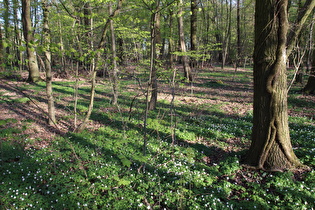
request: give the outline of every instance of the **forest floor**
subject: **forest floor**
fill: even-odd
[[[172,84],[166,75],[172,75],[172,72],[164,72],[159,78],[158,109],[149,114],[148,129],[148,138],[154,141],[175,138],[170,130],[174,129],[178,143],[183,149],[180,154],[173,153],[189,162],[190,151],[186,148],[192,148],[197,151],[193,156],[204,165],[198,167],[204,171],[207,166],[215,168],[213,174],[209,172],[208,176],[216,176],[214,180],[205,180],[201,183],[195,183],[195,187],[200,185],[205,186],[204,190],[198,189],[196,194],[191,194],[191,186],[180,185],[191,198],[209,195],[206,191],[215,191],[220,200],[235,201],[246,200],[244,196],[250,196],[253,190],[259,191],[260,196],[264,196],[265,190],[271,189],[273,196],[268,198],[273,205],[294,205],[295,200],[290,197],[290,203],[285,198],[281,204],[271,200],[283,194],[270,186],[275,177],[262,171],[250,172],[245,168],[239,168],[238,159],[250,145],[253,94],[252,73],[251,69],[238,69],[236,73],[233,68],[217,68],[199,70],[192,84],[180,82],[180,76],[176,78],[176,83]],[[79,161],[79,169],[90,172],[86,169],[92,167],[89,159],[83,161],[86,152],[89,156],[97,150],[100,146],[95,149],[92,143],[84,140],[89,137],[78,136],[72,133],[76,126],[80,124],[87,110],[89,95],[90,81],[81,76],[78,80],[79,92],[77,114],[75,118],[73,109],[74,97],[74,78],[54,78],[54,95],[55,99],[57,124],[49,126],[47,122],[47,103],[45,89],[45,83],[31,84],[26,82],[27,75],[23,73],[22,77],[8,77],[0,78],[0,142],[16,142],[21,145],[25,151],[39,151],[47,149],[55,155],[56,145],[56,138],[76,138],[78,142],[82,141],[89,146],[89,151],[80,153],[74,149],[74,143],[70,148],[73,152],[74,157],[70,156],[70,163]],[[111,87],[106,78],[98,78],[94,110],[84,135],[94,135],[89,139],[110,138],[112,143],[107,142],[110,159],[118,153],[118,160],[124,165],[132,168],[130,160],[135,164],[139,161],[143,161],[139,156],[129,157],[130,153],[141,151],[138,138],[143,135],[144,95],[147,75],[140,72],[135,67],[128,67],[120,73],[120,96],[119,106],[114,106],[109,103],[111,99]],[[315,95],[304,95],[299,92],[302,84],[294,84],[288,98],[291,134],[294,148],[298,150],[297,155],[308,165],[315,168],[315,141],[314,137],[315,117]],[[151,160],[156,168],[170,167],[170,171],[175,170],[174,174],[186,172],[175,172],[182,169],[172,169],[172,165],[168,167],[175,157],[169,157],[157,148],[152,154]],[[305,182],[305,189],[313,187],[313,179],[307,178],[313,176],[309,170],[298,170],[293,173],[292,183],[298,187],[296,181]],[[130,183],[139,183],[131,178],[123,178],[119,175],[116,180],[122,189]],[[123,139],[127,134],[134,148],[128,147],[128,152],[119,151],[120,146],[126,144]],[[262,208],[266,208],[269,204],[253,197],[254,203],[245,203],[250,206],[256,204]],[[310,196],[305,198],[307,204],[312,201],[315,207],[315,197]],[[206,182],[214,182],[220,185],[218,189],[207,185]],[[4,162],[9,164],[20,160],[7,158]],[[229,192],[228,195],[221,195],[221,187]],[[182,204],[181,195],[173,201]],[[119,150],[113,153],[111,144],[115,145]],[[118,169],[123,174],[130,174],[122,168]],[[164,163],[157,155],[165,156]],[[144,165],[136,165],[138,172]],[[76,171],[75,166],[71,166],[69,171]],[[156,202],[159,198],[155,197],[149,203]],[[269,186],[258,190],[261,184]],[[142,203],[149,206],[145,197]],[[303,200],[305,197],[299,195],[297,199]],[[174,108],[174,114],[170,112],[170,107]],[[236,159],[228,159],[235,154]],[[192,201],[187,201],[186,205],[189,206]],[[60,149],[60,158],[64,149]],[[97,181],[88,179],[88,183]],[[0,198],[0,205],[5,202]],[[118,189],[114,185],[111,190]],[[251,190],[245,193],[245,188]],[[226,185],[226,178],[230,184]],[[165,151],[167,153],[170,143]],[[283,176],[283,180],[288,178]]]
[[[65,120],[60,116],[66,116],[73,115],[73,111],[65,109],[69,102],[73,100],[73,95],[57,102],[56,109],[56,115],[59,120],[58,125],[52,126],[47,126],[47,106],[46,93],[44,89],[40,90],[27,89],[23,88],[29,84],[26,82],[27,76],[25,72],[19,80],[13,80],[10,78],[0,78],[0,95],[4,103],[0,103],[0,120],[15,119],[17,121],[7,124],[8,127],[22,128],[22,121],[29,121],[29,127],[21,134],[28,136],[29,139],[43,139],[47,141],[38,141],[36,147],[40,148],[48,145],[55,135],[70,132],[74,130],[74,124],[73,120]],[[209,71],[218,72],[219,76],[205,77],[201,75],[197,75],[192,85],[178,86],[175,88],[176,100],[178,104],[195,105],[209,104],[214,106],[219,105],[223,113],[222,118],[226,118],[240,116],[244,116],[252,111],[253,90],[252,83],[244,83],[241,78],[230,78],[223,75],[230,74],[236,70],[228,67],[223,70],[217,66],[217,70],[213,69]],[[299,117],[315,118],[315,106],[311,107],[305,107],[297,107],[293,106],[289,107],[289,115]],[[170,86],[165,84],[159,84],[159,89],[158,100],[164,100],[171,101],[172,98]],[[315,99],[315,95],[307,95],[299,94],[295,98],[303,100],[305,104],[314,103]],[[135,93],[135,95],[140,93],[139,84],[130,84],[122,90]],[[93,130],[102,126],[96,121],[90,121],[88,128]],[[71,82],[74,78],[55,78],[54,82]],[[252,73],[250,70],[241,68],[236,71],[245,73],[250,78]],[[80,87],[84,86],[89,87],[90,83],[82,77],[78,80],[82,81]],[[130,74],[134,74],[134,67],[126,71]],[[190,113],[193,115],[201,115],[207,113]],[[296,88],[303,88],[299,84]],[[102,81],[103,77],[97,80]],[[210,83],[210,88],[206,86]],[[89,97],[87,93],[84,97]],[[13,102],[22,102],[20,103],[11,103]],[[27,145],[31,147],[36,145]],[[54,97],[58,97],[57,93]],[[44,73],[41,77],[44,78]],[[97,85],[102,85],[101,82]],[[128,112],[129,110],[123,110]]]

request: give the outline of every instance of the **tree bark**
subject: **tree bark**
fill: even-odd
[[[198,5],[197,0],[191,0],[191,19],[190,21],[191,25],[190,29],[191,39],[191,51],[196,51],[197,49],[197,19]],[[194,57],[191,61],[191,67],[195,67],[197,64],[196,58],[195,60]]]
[[[93,36],[93,23],[92,8],[89,2],[86,2],[84,5],[83,11],[84,15],[83,21],[85,30],[85,34],[84,36],[85,40],[85,44],[83,46],[83,50],[82,48],[83,53],[89,53],[89,50],[93,50],[94,48],[94,43],[92,38]],[[93,58],[87,57],[84,61],[84,66],[90,71],[88,72],[92,72],[92,67],[91,63],[93,63]]]
[[[312,67],[312,52],[314,47],[313,46],[315,42],[314,33],[315,17],[315,11],[312,16],[312,20],[310,26],[309,34],[308,37],[309,41],[308,44],[308,48],[306,58],[306,71],[310,71]]]
[[[310,72],[310,76],[309,76],[307,84],[305,86],[302,91],[304,92],[302,93],[309,94],[314,94],[315,92],[315,51],[313,48],[312,59],[312,67]]]
[[[59,40],[60,46],[59,51],[60,49],[60,55],[61,69],[58,71],[61,73],[63,73],[67,74],[66,69],[66,61],[65,54],[64,43],[62,29],[61,16],[59,12],[57,15],[58,19],[57,23],[58,27],[57,26],[58,30]]]
[[[118,100],[118,81],[117,70],[118,72],[117,65],[116,46],[116,40],[115,36],[114,25],[113,20],[110,20],[111,41],[112,53],[112,69],[110,77],[111,78],[112,86],[112,90],[113,94],[112,99],[112,104],[116,105]],[[111,15],[112,11],[112,7],[110,3],[109,8],[109,12]]]
[[[151,87],[151,96],[149,104],[149,109],[152,110],[156,108],[157,99],[158,93],[157,72],[157,50],[158,52],[157,45],[161,43],[160,30],[160,20],[159,7],[160,1],[156,1],[155,5],[153,7],[155,8],[152,10],[151,19],[151,50],[150,55],[151,53],[150,60],[150,80],[149,84]]]
[[[169,66],[170,68],[174,68],[174,53],[173,55],[174,50],[174,46],[173,31],[173,14],[174,14],[172,9],[170,9],[169,12],[169,31],[170,35],[169,40],[169,50],[168,54]]]
[[[241,26],[240,15],[240,0],[237,0],[237,55],[236,62],[235,66],[236,64],[236,69],[235,69],[236,71],[239,65],[240,65],[241,53],[242,48],[241,47],[241,28],[240,24]]]
[[[315,50],[313,46],[313,44],[315,41],[314,32],[313,34],[314,28],[313,30],[314,26],[315,20],[314,21],[315,13],[313,13],[313,21],[311,24],[310,34],[309,47],[309,51],[307,57],[307,64],[309,71],[309,77],[307,83],[303,89],[302,90],[303,93],[306,94],[315,94]],[[311,66],[311,68],[308,67]]]
[[[291,53],[296,43],[298,37],[306,20],[313,10],[315,6],[315,0],[307,0],[304,5],[299,12],[298,15],[297,21],[294,23],[292,28],[288,36],[287,51],[287,55],[288,57]]]
[[[221,69],[224,69],[224,65],[225,66],[231,41],[231,37],[232,19],[232,0],[226,0],[225,3],[225,4],[230,6],[226,8],[226,15],[227,23],[224,35],[224,37],[221,36],[223,35],[218,34],[219,30],[219,21],[216,26],[218,31],[216,34],[216,39],[219,44],[221,42],[219,42],[222,38],[222,45],[221,43],[222,50],[220,56],[221,54],[221,58],[219,58],[219,61],[222,61]],[[216,12],[217,14],[217,11]]]
[[[9,31],[10,25],[9,14],[10,16],[10,5],[8,0],[4,0],[3,2],[4,6],[3,16],[4,20],[4,38],[8,41],[11,35]],[[4,61],[8,64],[10,64],[12,62],[8,60],[8,56],[10,55],[10,48],[8,45],[5,49],[5,55],[4,53],[5,58]]]
[[[51,54],[50,49],[51,41],[50,30],[48,21],[49,17],[49,6],[46,0],[43,0],[42,4],[43,12],[43,23],[44,43],[45,47],[44,48],[44,53],[45,57],[44,60],[46,75],[46,90],[48,106],[48,118],[49,116],[48,123],[50,125],[55,125],[56,121],[55,112],[54,99],[53,94],[52,81],[51,60]]]
[[[28,62],[28,68],[29,74],[28,81],[33,82],[37,82],[41,80],[36,56],[36,53],[32,42],[34,41],[33,35],[32,32],[32,28],[30,8],[30,0],[22,0],[22,14],[23,30],[24,38],[26,43],[26,47]]]
[[[294,153],[292,147],[289,133],[287,99],[287,87],[286,66],[287,56],[286,48],[288,24],[287,13],[287,6],[288,0],[261,0],[256,2],[255,25],[254,73],[254,110],[252,136],[252,143],[245,159],[245,163],[263,170],[280,171],[291,169],[301,166],[300,162]]]
[[[1,23],[0,25],[0,72],[3,72],[4,70],[4,55],[3,42],[2,31],[1,27],[2,29]]]
[[[197,7],[198,7],[197,0],[191,0],[191,50],[196,50],[197,48],[197,10],[198,12]]]
[[[178,26],[180,47],[182,54],[183,52],[182,60],[184,71],[184,76],[185,80],[190,82],[193,81],[193,78],[190,66],[189,65],[189,60],[187,55],[185,55],[186,51],[185,37],[184,30],[183,12],[182,10],[183,4],[183,0],[179,0],[179,4],[178,19]]]
[[[119,37],[118,38],[117,40],[118,44],[118,48],[117,57],[119,58],[118,61],[118,62],[120,66],[124,66],[126,62],[126,59],[124,45],[125,43],[123,38]]]
[[[101,55],[100,50],[104,47],[106,40],[106,36],[108,28],[110,25],[110,20],[114,17],[119,13],[122,6],[122,4],[124,0],[117,0],[117,5],[115,10],[111,13],[106,22],[103,29],[100,41],[97,47],[96,59],[95,60],[93,65],[92,63],[92,79],[90,93],[90,100],[88,110],[86,115],[83,121],[74,131],[75,132],[79,132],[83,131],[86,127],[91,115],[93,109],[94,103],[95,94],[96,82],[96,75],[100,65],[99,63],[101,59]]]
[[[19,28],[20,22],[18,13],[19,5],[18,0],[13,0],[13,20],[14,24],[15,40],[15,60],[15,65],[18,66],[20,72],[22,72],[23,64],[22,66],[23,60],[23,54],[19,47],[22,46],[21,32],[20,27]]]

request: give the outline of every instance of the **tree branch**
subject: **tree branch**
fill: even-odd
[[[110,20],[114,17],[119,13],[121,8],[122,8],[122,4],[124,0],[118,0],[117,6],[115,10],[110,14],[107,20],[103,29],[102,35],[97,49],[101,49],[104,46],[107,32],[107,30],[109,26],[110,22]]]
[[[298,37],[303,27],[306,20],[313,10],[315,6],[315,0],[310,0],[306,1],[303,7],[302,6],[299,12],[298,11],[298,16],[297,20],[294,24],[294,25],[290,32],[288,36],[287,49],[287,57],[290,55],[296,43]]]

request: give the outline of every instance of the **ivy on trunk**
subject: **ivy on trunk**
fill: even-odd
[[[287,56],[286,47],[288,26],[287,9],[288,0],[264,0],[260,1],[256,1],[255,28],[254,70],[254,114],[252,134],[252,143],[245,159],[245,163],[263,170],[280,171],[296,168],[302,165],[294,153],[292,147],[289,133],[288,118],[287,95],[287,87],[286,66]]]

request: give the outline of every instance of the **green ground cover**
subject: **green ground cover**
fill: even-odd
[[[176,95],[173,111],[169,99],[160,99],[156,110],[150,111],[147,122],[146,136],[144,136],[143,118],[145,105],[143,96],[136,97],[138,93],[129,90],[140,83],[136,80],[121,79],[120,86],[119,108],[110,104],[110,86],[106,81],[98,85],[94,111],[91,117],[91,123],[96,122],[102,126],[79,133],[67,132],[56,136],[46,147],[40,148],[30,146],[36,141],[46,141],[42,139],[32,139],[22,133],[32,125],[33,120],[23,120],[23,128],[15,128],[9,125],[16,123],[18,119],[0,120],[0,136],[1,140],[0,151],[0,209],[221,209],[311,209],[315,207],[315,122],[308,108],[314,106],[314,102],[300,98],[295,88],[289,98],[289,107],[301,110],[308,115],[297,114],[290,117],[290,124],[292,143],[296,153],[302,162],[314,170],[308,171],[267,172],[247,169],[240,164],[240,159],[247,149],[250,142],[252,114],[250,110],[242,115],[228,112],[222,108],[232,102],[221,99],[233,93],[222,94],[226,89],[237,88],[241,91],[250,91],[250,79],[248,71],[237,72],[234,83],[230,83],[233,73],[201,72],[199,83],[194,84],[194,93],[189,92],[191,85],[178,84],[178,88],[188,89]],[[73,96],[74,82],[54,82],[57,108],[69,111],[69,116],[73,115],[73,103],[64,103],[65,99]],[[84,113],[88,104],[89,87],[80,85],[79,111]],[[1,103],[21,103],[26,105],[28,100],[12,99],[0,95]],[[44,86],[44,82],[37,85],[27,85],[20,88],[41,91]],[[194,102],[208,97],[220,101],[215,104]],[[182,103],[182,96],[192,96],[193,103]],[[162,87],[166,95],[171,93],[167,88],[169,84],[165,82]],[[148,139],[145,156],[143,152],[144,137]],[[218,95],[209,94],[213,89],[217,89]],[[64,116],[63,120],[71,120],[74,118]]]

